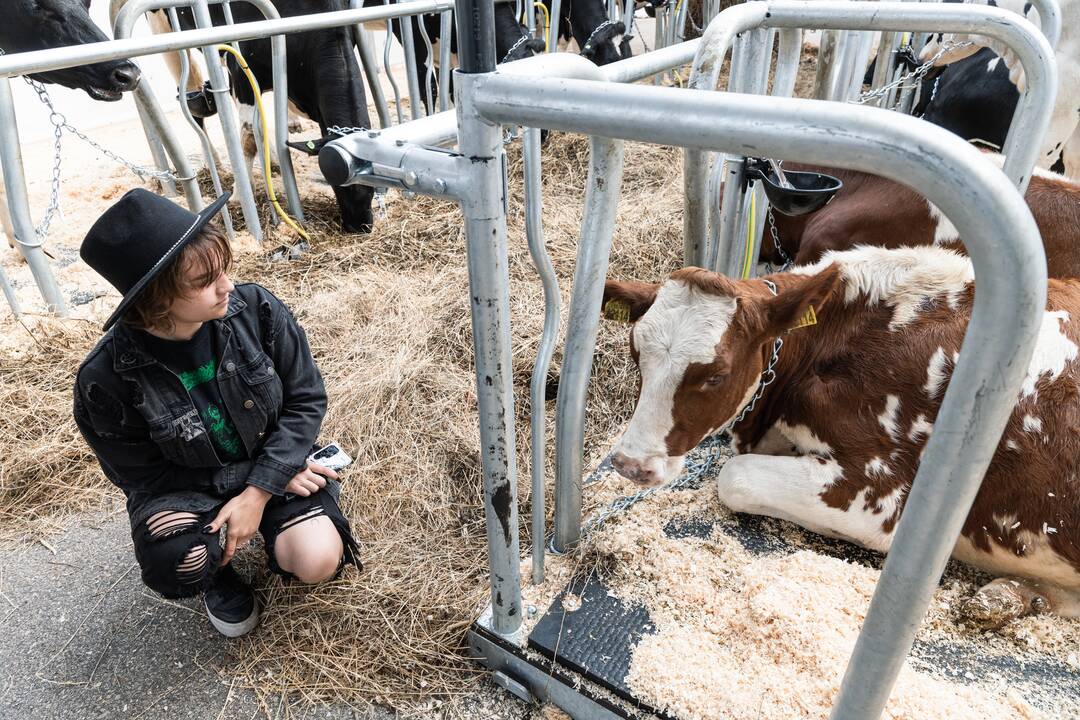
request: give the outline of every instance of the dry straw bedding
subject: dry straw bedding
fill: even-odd
[[[240,680],[268,692],[297,691],[311,698],[339,697],[411,708],[433,696],[452,694],[468,686],[471,666],[460,655],[465,630],[486,597],[486,545],[481,497],[473,364],[462,224],[457,206],[428,198],[394,199],[370,236],[344,236],[337,232],[333,200],[319,195],[306,206],[315,241],[312,250],[296,262],[271,262],[266,251],[240,250],[235,277],[264,284],[289,303],[306,329],[331,398],[322,436],[339,440],[357,460],[346,476],[343,506],[363,547],[364,573],[349,571],[336,583],[310,593],[260,573],[259,584],[268,601],[261,628],[238,645],[228,669]],[[5,343],[0,364],[0,537],[27,537],[47,527],[40,521],[115,498],[70,420],[70,389],[75,367],[97,338],[96,323],[39,322],[20,351]],[[611,271],[618,276],[658,277],[677,266],[680,249],[680,153],[669,148],[630,146],[627,157]],[[521,513],[529,513],[528,386],[542,325],[543,297],[524,240],[519,151],[511,145],[510,260]],[[584,138],[553,134],[544,149],[545,235],[567,299],[571,289],[588,154]],[[625,352],[625,329],[604,327],[598,344],[594,387],[589,400],[589,452],[593,452],[628,418],[636,385]],[[549,449],[554,403],[548,402]]]

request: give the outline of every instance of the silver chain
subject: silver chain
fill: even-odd
[[[360,132],[367,132],[369,128],[359,127],[350,127],[332,126],[327,128],[327,132],[336,134],[340,136],[344,136]]]
[[[618,21],[607,19],[595,28],[585,42],[581,49],[582,53],[588,51],[593,40],[599,31],[608,26],[613,25]]]
[[[781,259],[783,263],[776,272],[783,272],[793,264],[793,260],[784,249],[780,241],[775,221],[772,207],[770,205],[767,210],[767,217],[770,233],[774,247]]]
[[[718,448],[728,443],[721,437],[748,416],[764,393],[766,388],[776,380],[775,368],[784,341],[779,335],[774,342],[772,354],[762,374],[756,391],[749,401],[735,417],[714,434],[703,441],[698,447],[704,449],[706,454],[704,459],[688,462],[682,474],[673,481],[667,484],[644,489],[634,494],[618,498],[582,525],[582,537],[586,536],[600,528],[606,521],[624,512],[639,502],[663,490],[673,491],[698,488],[710,474],[719,456]],[[773,295],[777,295],[776,285],[768,279],[761,279]],[[553,545],[548,548],[554,551]]]
[[[520,39],[512,45],[499,63],[500,64],[505,63],[510,56],[524,43],[532,37],[529,33],[523,33]]]
[[[901,86],[906,86],[909,82],[913,85],[922,79],[930,70],[938,60],[948,52],[967,47],[973,44],[970,40],[960,43],[946,42],[937,53],[921,65],[896,80],[881,87],[860,94],[859,98],[850,102],[854,104],[864,104],[872,100],[883,97],[892,90]]]

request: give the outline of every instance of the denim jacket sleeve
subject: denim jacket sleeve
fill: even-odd
[[[327,398],[322,377],[312,356],[305,332],[285,305],[268,291],[260,288],[260,313],[268,313],[271,320],[271,336],[266,344],[283,387],[283,406],[275,428],[269,431],[263,445],[253,458],[254,464],[246,482],[276,495],[284,494],[286,485],[301,470],[306,467],[306,460],[317,437],[327,408]]]
[[[150,437],[148,429],[135,423],[124,421],[124,417],[134,417],[134,411],[124,406],[123,402],[106,388],[106,383],[93,383],[93,389],[80,378],[75,383],[73,412],[77,427],[95,454],[107,478],[125,492],[159,494],[189,490],[210,490],[224,483],[234,485],[251,470],[251,461],[234,462],[224,467],[181,467],[168,461]]]

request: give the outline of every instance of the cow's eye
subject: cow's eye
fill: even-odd
[[[706,380],[705,384],[709,386],[715,386],[722,385],[726,379],[726,375],[722,374],[716,374],[711,376]]]

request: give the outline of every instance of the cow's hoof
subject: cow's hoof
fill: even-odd
[[[974,595],[960,603],[959,611],[961,619],[977,627],[989,630],[997,629],[1031,612],[1023,597],[1012,587],[996,581],[981,588]]]
[[[288,131],[291,133],[300,133],[304,131],[304,127],[301,121],[297,120],[293,120],[288,123]]]

